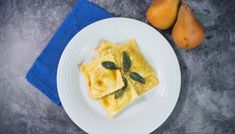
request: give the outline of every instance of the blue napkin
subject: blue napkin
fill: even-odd
[[[56,80],[57,68],[60,57],[64,49],[73,36],[82,29],[88,25],[99,20],[107,18],[112,17],[112,15],[96,5],[86,0],[78,0],[71,10],[68,14],[64,21],[56,32],[55,34],[42,52],[36,60],[35,62],[28,72],[26,76],[27,80],[44,94],[52,101],[61,107],[61,103],[58,94]]]

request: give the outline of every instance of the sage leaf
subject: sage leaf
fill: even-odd
[[[101,63],[103,67],[110,70],[114,70],[119,69],[115,63],[110,61],[104,61]]]
[[[123,78],[124,86],[120,89],[115,92],[115,99],[116,99],[123,95],[128,85],[127,79],[124,77]]]
[[[129,74],[130,78],[134,80],[135,81],[145,84],[145,80],[142,76],[135,72],[130,72]]]
[[[116,99],[123,95],[125,90],[126,89],[120,89],[116,91],[115,94],[115,99]]]
[[[123,54],[123,64],[124,72],[128,72],[131,66],[131,61],[129,55],[128,56],[127,52],[124,51]]]

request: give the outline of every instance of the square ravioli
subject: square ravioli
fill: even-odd
[[[110,117],[114,117],[123,109],[128,105],[134,101],[139,97],[151,89],[159,83],[158,79],[153,69],[144,57],[139,48],[135,39],[131,39],[123,44],[116,44],[103,39],[102,43],[96,47],[95,51],[99,53],[98,58],[85,65],[82,65],[80,68],[86,77],[88,85],[89,91],[91,97],[99,100],[99,101],[106,111]],[[110,61],[114,64],[109,64],[108,68],[101,64],[105,61]],[[111,68],[111,71],[109,67],[113,67],[113,71]]]
[[[80,69],[83,73],[84,74],[87,81],[89,94],[92,97],[90,98],[96,99],[100,98],[108,94],[110,94],[114,92],[119,89],[121,89],[124,85],[124,84],[120,70],[116,69],[117,70],[109,70],[103,67],[102,64],[103,61],[110,61],[114,63],[116,63],[114,58],[112,54],[108,54],[106,55],[93,60],[87,64],[82,65],[81,64]]]
[[[108,41],[104,41],[96,50],[98,51],[100,55],[106,55],[107,53],[111,53],[114,55],[115,59],[117,62],[118,66],[123,67],[123,52],[127,53],[130,58],[131,62],[130,72],[136,72],[145,79],[145,84],[138,82],[134,80],[130,77],[129,73],[125,73],[122,69],[122,74],[124,74],[127,78],[133,85],[138,94],[143,94],[151,89],[158,84],[159,81],[158,80],[154,71],[150,65],[146,60],[140,50],[135,39],[132,39],[121,45],[117,45]]]
[[[104,108],[110,117],[114,117],[124,108],[138,98],[138,95],[131,83],[129,83],[128,82],[127,87],[121,96],[117,98],[115,97],[115,93],[113,93],[103,97],[100,99],[99,100],[101,104]]]
[[[104,56],[111,53],[113,51],[114,51],[115,48],[117,48],[117,45],[111,42],[106,40],[102,40],[100,44],[95,48],[95,51],[99,53],[99,56]]]

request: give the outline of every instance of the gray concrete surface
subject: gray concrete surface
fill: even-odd
[[[27,71],[31,66],[33,62],[45,46],[76,0],[0,0],[0,134],[78,134],[85,133],[70,120],[62,108],[55,105],[46,97],[27,82],[24,77]],[[162,32],[172,45],[176,53],[179,60],[182,73],[182,86],[179,100],[172,114],[166,122],[153,133],[174,134],[178,133],[183,134],[234,134],[235,132],[235,15],[235,1],[215,0],[189,0],[189,3],[194,11],[206,28],[207,38],[201,46],[190,51],[185,51],[177,48],[172,41],[170,34],[170,30]],[[129,17],[145,21],[145,11],[152,0],[90,0],[117,16]]]

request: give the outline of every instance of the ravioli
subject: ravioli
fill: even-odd
[[[159,81],[153,69],[144,57],[139,48],[135,39],[131,39],[123,44],[116,44],[106,40],[103,40],[101,44],[94,50],[99,53],[98,58],[85,65],[80,66],[81,71],[85,74],[87,81],[88,85],[89,93],[91,97],[98,100],[104,108],[110,117],[114,117],[123,109],[129,104],[136,100],[140,96],[147,92],[159,83]],[[108,61],[112,62],[119,68],[115,70],[110,70],[100,65],[104,61]],[[124,60],[124,53],[127,54],[130,62],[128,70],[123,69],[126,64],[123,66]],[[135,79],[129,75],[134,73],[139,75],[138,78],[135,74]],[[122,91],[122,94],[119,94],[118,97],[116,96],[119,91]]]
[[[107,55],[100,57],[94,60],[87,64],[83,65],[80,66],[80,69],[83,73],[84,74],[87,81],[89,94],[91,97],[95,99],[100,98],[108,94],[112,93],[117,90],[123,87],[124,85],[122,78],[121,72],[118,70],[108,70],[104,68],[101,64],[104,61],[110,61],[115,62],[115,60],[112,54],[107,54]]]
[[[118,97],[120,98],[115,98],[115,93],[113,93],[104,97],[103,97],[100,99],[99,100],[101,104],[104,108],[110,117],[114,117],[124,108],[129,104],[130,104],[135,100],[138,98],[138,94],[137,93],[132,85],[133,84],[128,83],[128,85],[125,91],[122,96]]]
[[[95,50],[95,51],[99,53],[99,56],[104,56],[109,54],[114,51],[115,48],[117,48],[117,45],[111,42],[106,40],[102,40],[101,44],[96,47]]]
[[[159,81],[155,74],[150,74],[152,73],[145,75],[143,75],[145,79],[145,84],[140,83],[132,80],[129,76],[127,76],[129,81],[132,83],[135,89],[138,94],[138,95],[142,95],[156,86],[159,82]]]
[[[131,39],[133,40],[130,40],[126,43],[122,45],[120,45],[119,49],[120,53],[124,51],[128,53],[132,62],[132,64],[130,70],[132,72],[138,72],[145,80],[145,84],[140,83],[133,80],[127,74],[127,77],[129,80],[133,85],[138,94],[142,95],[143,94],[151,89],[158,84],[159,81],[158,80],[154,71],[150,65],[144,57],[139,48],[136,41],[136,40]],[[119,61],[121,61],[120,64],[124,63],[122,61],[122,56],[116,56],[115,58]],[[119,54],[114,54],[117,55]],[[119,59],[116,58],[118,57]]]
[[[100,48],[103,48],[98,50],[101,56],[102,55],[106,55],[107,53],[111,53],[114,55],[115,59],[117,62],[118,66],[122,67],[123,65],[122,57],[124,56],[122,54],[124,51],[128,53],[132,62],[132,64],[130,70],[130,71],[134,72],[138,72],[139,74],[145,78],[145,84],[140,83],[132,80],[131,79],[129,76],[130,75],[126,75],[128,79],[133,85],[138,94],[143,94],[151,89],[159,83],[159,81],[154,71],[150,65],[146,60],[140,50],[135,39],[132,39],[121,45],[116,45],[110,42],[106,41],[104,41],[108,43],[104,43],[100,45]],[[123,70],[122,73],[124,73]]]

